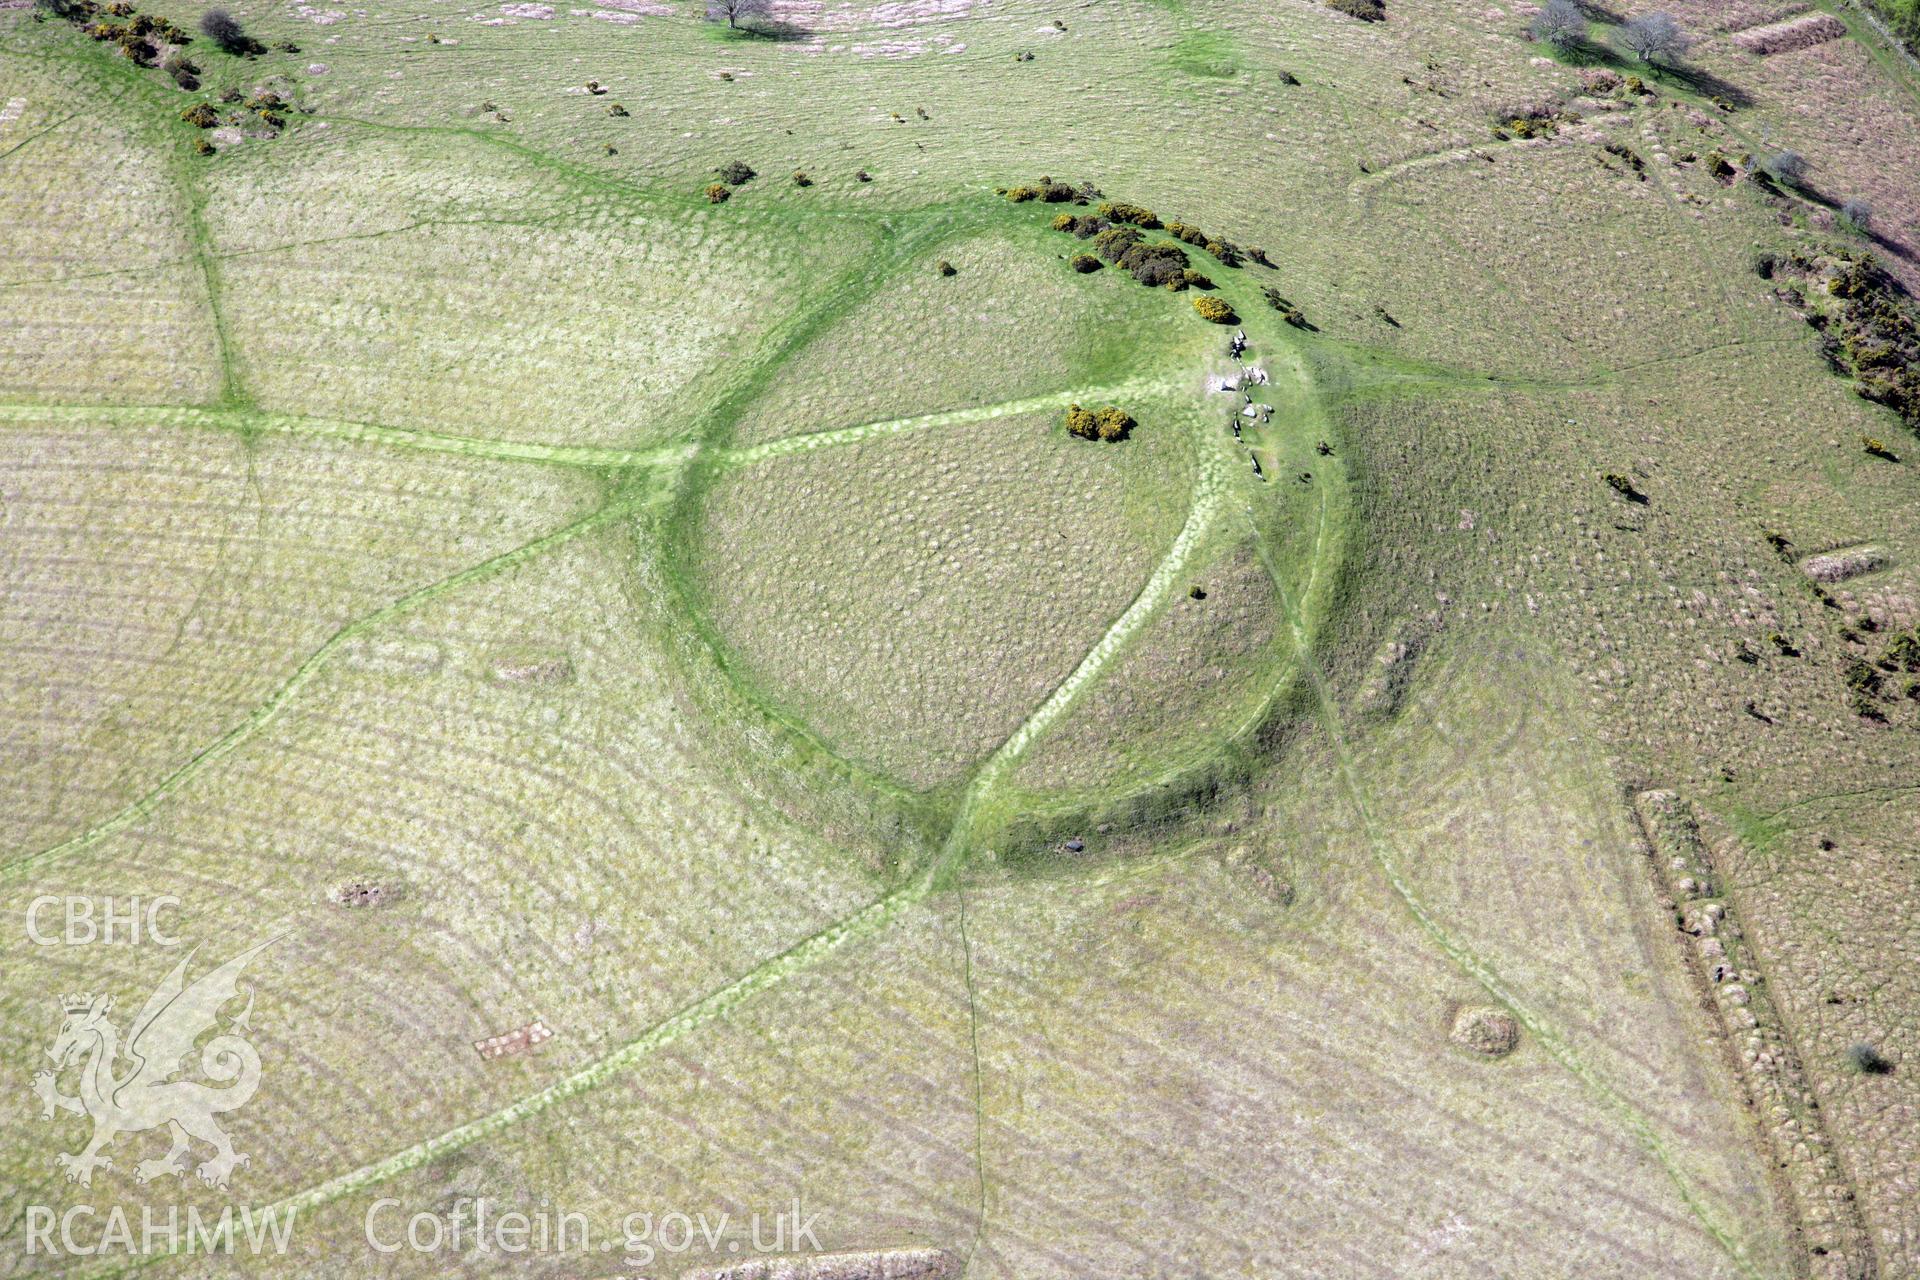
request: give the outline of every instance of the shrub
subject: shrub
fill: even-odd
[[[855,178],[859,183],[869,183],[873,181],[872,175],[864,169],[856,170]]]
[[[1107,228],[1093,236],[1094,249],[1100,258],[1109,263],[1118,262],[1127,251],[1144,240],[1143,234],[1133,227],[1120,226]]]
[[[1892,1063],[1874,1046],[1866,1042],[1856,1042],[1847,1049],[1847,1061],[1856,1070],[1865,1074],[1881,1075],[1891,1073]]]
[[[1150,287],[1167,286],[1176,291],[1185,288],[1185,268],[1179,261],[1159,256],[1140,257],[1132,264],[1122,263],[1137,282]]]
[[[938,274],[943,277],[950,277],[957,274],[957,270],[949,260],[942,259],[937,262],[936,269]]]
[[[210,141],[204,137],[199,137],[195,143],[195,153],[202,156],[210,156],[216,153],[216,149]]]
[[[1085,274],[1097,271],[1103,266],[1098,258],[1090,254],[1082,253],[1074,256],[1070,261],[1070,265],[1074,271]]]
[[[1896,638],[1883,653],[1879,660],[1881,666],[1890,671],[1903,671],[1909,673],[1920,673],[1920,631],[1904,633]]]
[[[1705,167],[1711,176],[1723,181],[1729,181],[1736,175],[1736,171],[1723,154],[1716,150],[1708,153],[1704,158]]]
[[[795,186],[803,188],[809,187],[813,185],[813,181],[808,174],[803,171],[795,171],[792,176],[792,180]]]
[[[1209,295],[1202,295],[1193,300],[1193,308],[1204,319],[1215,324],[1225,324],[1233,322],[1236,318],[1232,307],[1222,299]]]
[[[1304,313],[1281,294],[1276,288],[1269,286],[1262,291],[1270,306],[1281,314],[1284,320],[1291,326],[1304,329],[1309,328]]]
[[[612,103],[607,110],[610,117],[628,117],[630,113],[621,103]]]
[[[1386,15],[1384,3],[1380,0],[1326,0],[1328,6],[1346,15],[1368,22],[1382,21]]]
[[[1066,414],[1065,423],[1068,432],[1077,438],[1113,442],[1125,439],[1136,424],[1133,418],[1120,408],[1113,406],[1104,407],[1096,412],[1075,404],[1070,406]]]
[[[1763,155],[1757,162],[1757,170],[1778,184],[1797,186],[1805,180],[1808,166],[1803,156],[1795,150],[1783,149]]]
[[[1241,253],[1238,247],[1231,242],[1220,240],[1213,240],[1206,243],[1205,249],[1223,265],[1232,268],[1240,267],[1242,260]]]
[[[1050,203],[1059,203],[1070,202],[1076,198],[1076,190],[1069,184],[1043,179],[1039,187],[1041,200]]]
[[[208,9],[203,15],[199,23],[202,33],[224,52],[236,55],[249,55],[258,51],[260,47],[257,41],[247,34],[241,24],[226,9]]]
[[[1008,190],[1005,198],[1014,203],[1021,203],[1034,201],[1042,195],[1041,190],[1034,186],[1018,186]]]
[[[723,184],[715,183],[706,187],[704,193],[709,202],[713,204],[720,204],[726,202],[732,196],[732,189]]]
[[[1161,227],[1161,222],[1152,211],[1141,206],[1124,202],[1106,202],[1099,206],[1098,211],[1099,215],[1115,223],[1131,224],[1146,229],[1155,229]]]
[[[1201,290],[1211,290],[1216,287],[1214,282],[1203,274],[1192,270],[1185,270],[1182,274],[1182,282],[1183,286]]]
[[[1619,38],[1623,46],[1646,63],[1674,63],[1684,56],[1692,43],[1673,16],[1664,12],[1656,12],[1633,18],[1621,26]]]
[[[1069,232],[1079,239],[1089,239],[1110,228],[1112,224],[1105,219],[1093,214],[1072,215],[1063,213],[1055,218],[1053,224],[1056,230]]]
[[[728,163],[715,171],[723,182],[731,186],[741,185],[757,176],[756,171],[746,163],[737,160]]]
[[[220,123],[219,114],[211,104],[202,102],[188,108],[181,113],[181,120],[200,129],[211,129]]]
[[[174,80],[181,89],[191,91],[198,89],[200,84],[198,77],[199,69],[195,64],[176,53],[170,56],[162,63],[162,67]]]
[[[1605,473],[1602,478],[1608,486],[1621,496],[1632,502],[1645,504],[1646,498],[1637,489],[1629,478],[1617,473]]]
[[[1867,201],[1856,197],[1846,200],[1841,207],[1839,216],[1844,225],[1860,233],[1866,233],[1871,229],[1873,217],[1871,206]]]
[[[1588,35],[1588,19],[1573,0],[1551,0],[1535,17],[1530,26],[1530,33],[1536,41],[1564,51],[1574,49],[1584,43]]]
[[[1132,274],[1136,281],[1149,286],[1165,285],[1171,282],[1182,282],[1179,287],[1184,287],[1184,276],[1188,268],[1188,256],[1178,246],[1168,243],[1149,244],[1138,242],[1130,245],[1120,256],[1117,264]]]

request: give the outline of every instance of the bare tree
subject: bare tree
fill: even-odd
[[[1674,63],[1684,56],[1692,42],[1672,15],[1664,12],[1656,12],[1632,19],[1622,26],[1620,36],[1623,45],[1644,62]]]
[[[769,18],[772,12],[772,0],[706,0],[706,13],[709,21],[725,21],[730,29],[737,29],[741,24]]]
[[[1576,48],[1587,40],[1589,29],[1588,20],[1574,0],[1550,0],[1531,23],[1530,32],[1535,40],[1561,50]]]
[[[1757,163],[1758,170],[1776,183],[1781,185],[1800,186],[1806,178],[1808,169],[1807,161],[1799,152],[1789,149],[1783,149],[1763,155]]]

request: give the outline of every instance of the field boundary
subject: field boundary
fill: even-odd
[[[1770,1154],[1770,1167],[1795,1220],[1795,1235],[1807,1274],[1819,1280],[1864,1280],[1879,1274],[1873,1243],[1847,1173],[1839,1161],[1805,1070],[1758,966],[1758,961],[1688,801],[1671,790],[1648,790],[1633,796],[1633,811],[1686,968],[1701,1002],[1714,1018],[1727,1057]]]

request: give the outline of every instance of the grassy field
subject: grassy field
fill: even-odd
[[[1557,52],[1526,38],[1532,5],[1391,0],[1373,23],[1318,3],[775,0],[769,28],[734,33],[681,0],[383,6],[311,1],[237,7],[255,52],[190,43],[191,75],[142,66],[55,13],[0,3],[0,908],[1,1275],[759,1275],[745,1220],[805,1203],[818,1237],[773,1248],[802,1274],[1896,1278],[1920,1268],[1912,881],[1920,711],[1898,639],[1920,625],[1914,435],[1855,389],[1821,283],[1857,252],[1914,286],[1918,75],[1850,7],[1676,4],[1695,43],[1682,64],[1640,64],[1596,6],[1588,46]],[[109,993],[120,1032],[186,949],[41,944],[24,927],[37,900],[172,897],[195,974],[271,937],[248,973],[260,1093],[222,1121],[249,1160],[223,1188],[133,1175],[164,1139],[136,1133],[83,1186],[54,1163],[87,1129],[34,1095],[71,992]],[[65,1255],[29,1246],[33,1211],[239,1204],[298,1214],[285,1256]],[[411,1213],[577,1211],[607,1251],[375,1250],[366,1224],[384,1197]],[[1113,200],[1199,229],[1192,288],[1146,287],[1051,223]],[[1698,814],[1709,885],[1678,889],[1633,801],[1657,791]],[[623,1218],[729,1213],[733,1231],[638,1256]],[[1124,440],[1075,439],[1073,405],[1131,414]],[[1710,896],[1745,968],[1730,973],[1685,895]],[[1099,193],[1016,202],[1007,190],[1045,180]],[[1784,148],[1806,161],[1798,183],[1754,178]],[[552,1038],[493,1057],[482,1046],[537,1023]],[[1791,1086],[1796,1129],[1765,1103]],[[198,9],[138,10],[191,28]]]

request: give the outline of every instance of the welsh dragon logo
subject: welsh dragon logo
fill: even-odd
[[[140,1161],[133,1170],[139,1183],[184,1172],[193,1139],[212,1146],[215,1154],[196,1168],[201,1181],[224,1189],[233,1170],[250,1159],[235,1149],[215,1118],[244,1106],[256,1092],[262,1071],[259,1056],[244,1036],[254,1000],[249,987],[245,1007],[199,1049],[199,1072],[223,1087],[177,1078],[203,1033],[217,1028],[222,1008],[237,997],[237,980],[249,961],[277,938],[241,953],[187,985],[188,954],[149,997],[130,1027],[123,1047],[117,1027],[107,1018],[113,1004],[111,996],[71,995],[62,998],[63,1026],[47,1054],[55,1065],[34,1075],[34,1088],[43,1105],[44,1119],[63,1111],[91,1118],[94,1133],[83,1150],[55,1156],[68,1181],[90,1186],[94,1170],[113,1163],[102,1151],[119,1136],[166,1126],[173,1144],[164,1156]],[[80,1063],[77,1095],[60,1093],[59,1075]]]

